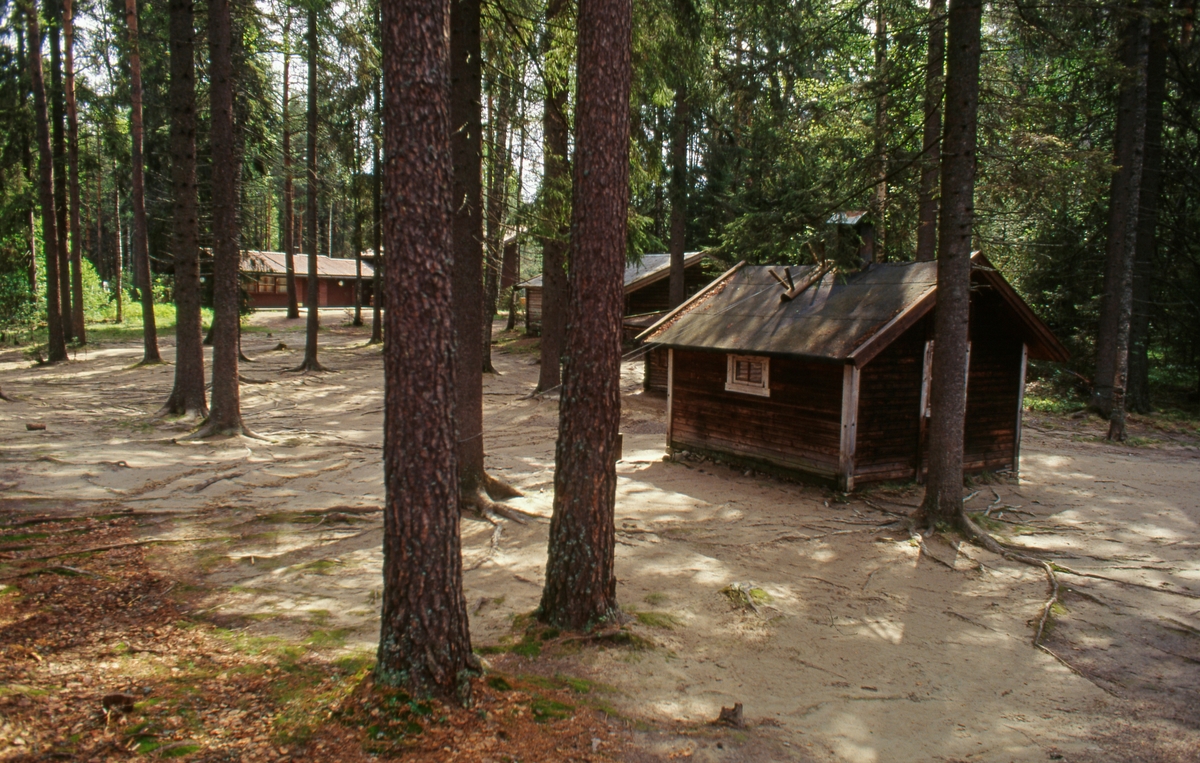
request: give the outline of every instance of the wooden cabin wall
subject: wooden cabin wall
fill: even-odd
[[[920,405],[923,371],[924,347],[928,317],[916,324],[861,369],[855,467],[856,482],[913,479],[916,473],[918,444],[920,435]]]
[[[1014,331],[1014,319],[994,293],[983,291],[972,300],[971,330],[971,360],[969,373],[964,451],[964,471],[996,470],[1012,467],[1019,402],[1022,340]]]
[[[646,352],[644,356],[644,372],[643,387],[645,391],[661,394],[667,394],[668,378],[668,349],[656,347]]]
[[[828,477],[835,476],[839,461],[843,370],[842,364],[812,362],[794,358],[771,357],[769,372],[771,397],[761,397],[724,390],[727,366],[726,353],[675,349],[669,446],[681,449],[702,449]]]
[[[540,335],[542,310],[542,287],[526,287],[526,314],[525,318],[526,330],[526,334],[532,336]]]

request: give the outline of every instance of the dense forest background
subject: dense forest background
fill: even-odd
[[[629,257],[670,248],[673,224],[689,249],[708,249],[723,262],[808,263],[829,241],[835,211],[869,210],[881,259],[903,262],[916,256],[931,34],[942,34],[940,7],[899,0],[858,2],[647,0],[635,4]],[[1134,410],[1195,405],[1200,392],[1200,48],[1192,34],[1193,4],[1147,5],[1093,1],[1028,5],[1007,0],[984,7],[975,241],[1073,351],[1071,369],[1037,369],[1063,406],[1084,399],[1092,374],[1103,284],[1120,86],[1130,76],[1121,52],[1131,7],[1154,14],[1166,51],[1159,81],[1163,114],[1160,182],[1150,221],[1153,245],[1139,251],[1135,284],[1130,403]],[[511,234],[521,239],[522,279],[541,271],[541,242],[565,235],[570,189],[543,179],[544,114],[548,87],[573,87],[575,25],[571,3],[512,0],[483,4],[483,103],[484,175],[489,246]],[[304,35],[309,4],[235,1],[236,137],[241,159],[240,194],[241,245],[248,249],[283,249],[285,174],[296,179],[296,210],[304,209],[303,138],[307,93]],[[74,58],[79,119],[80,242],[84,259],[84,304],[91,320],[112,319],[116,273],[130,267],[130,57],[124,4],[84,0],[75,6]],[[318,250],[342,258],[373,247],[378,207],[373,194],[380,141],[378,7],[370,0],[328,3],[316,0],[318,21]],[[44,316],[44,267],[36,202],[36,153],[26,25],[19,3],[3,0],[0,14],[0,329],[22,341]],[[168,24],[165,2],[140,6],[149,251],[160,297],[167,301],[172,284]],[[205,32],[201,23],[196,44],[201,245],[208,246],[211,203]],[[53,120],[62,125],[61,8],[54,0],[42,6],[45,66]],[[292,135],[289,171],[283,149],[285,133]],[[574,93],[563,104],[570,125]]]

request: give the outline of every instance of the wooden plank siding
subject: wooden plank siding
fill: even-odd
[[[647,351],[644,356],[644,370],[643,389],[647,392],[662,394],[666,394],[668,386],[668,364],[667,360],[668,350],[660,347],[656,347]]]
[[[539,336],[541,329],[542,305],[542,287],[526,287],[526,303],[525,307],[526,313],[525,318],[526,330],[526,334],[530,336]]]
[[[999,306],[985,295],[980,295],[973,303],[971,326],[971,365],[969,370],[964,450],[964,471],[998,470],[1013,467],[1017,433],[1015,412],[1021,396],[1022,342],[1020,337],[1004,329],[1007,324]]]
[[[669,297],[669,275],[632,292],[626,294],[624,315],[628,316],[667,311],[671,308]],[[699,263],[685,269],[685,294],[688,298],[712,281],[712,277],[705,272]]]
[[[770,397],[763,397],[725,390],[727,362],[725,353],[674,349],[671,376],[670,448],[676,449],[696,449],[727,454],[749,461],[762,462],[833,478],[838,470],[842,425],[843,365],[772,356],[770,360]]]
[[[929,319],[924,319],[903,334],[861,370],[855,473],[857,482],[914,478],[917,466],[917,448],[920,437],[920,411],[925,335]]]

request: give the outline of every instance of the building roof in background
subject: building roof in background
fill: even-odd
[[[827,220],[827,224],[854,225],[858,223],[867,215],[867,211],[863,210],[854,210],[850,211],[844,211],[835,213]]]
[[[937,263],[931,262],[876,264],[852,274],[827,273],[790,300],[780,300],[784,289],[770,271],[783,275],[784,268],[739,264],[642,334],[640,338],[664,346],[762,354],[791,355],[865,364],[934,307],[936,298]],[[973,258],[974,288],[993,288],[1022,325],[1031,357],[1064,361],[1070,354],[987,260],[977,253]],[[791,267],[791,276],[797,284],[816,272],[815,266]]]
[[[668,277],[670,272],[670,255],[665,253],[643,254],[638,263],[627,264],[624,275],[625,292],[629,293]],[[706,255],[702,252],[687,252],[685,256],[684,264],[685,268],[694,266],[703,260]],[[542,287],[542,276],[540,275],[518,284],[518,288],[525,288],[529,287],[538,288]]]
[[[282,252],[260,251],[242,251],[242,271],[259,273],[286,274],[286,255]],[[356,274],[356,261],[350,258],[333,258],[323,255],[317,255],[318,278],[354,278]],[[294,254],[295,274],[306,278],[308,270],[308,256],[303,254]],[[362,271],[364,279],[373,276],[373,269],[370,263],[364,259]]]

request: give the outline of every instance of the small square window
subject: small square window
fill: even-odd
[[[725,386],[726,390],[762,396],[770,396],[769,374],[769,358],[760,356],[731,355],[727,355],[727,377]]]

